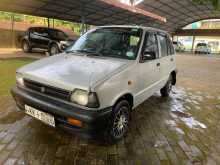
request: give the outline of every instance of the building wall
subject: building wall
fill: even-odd
[[[20,44],[18,40],[19,36],[20,36],[25,32],[21,31],[15,31],[11,32],[13,31],[11,30],[0,29],[0,48],[15,48],[20,47]]]

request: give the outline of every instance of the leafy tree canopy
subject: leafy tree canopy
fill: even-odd
[[[219,9],[219,0],[193,0],[193,2],[201,4],[204,4],[211,3],[215,9]]]

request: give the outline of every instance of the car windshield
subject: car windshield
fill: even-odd
[[[88,55],[96,55],[100,56],[118,58],[131,60],[135,60],[137,56],[138,51],[141,40],[142,30],[138,28],[128,28],[110,27],[106,27],[104,28],[100,28],[93,30],[92,30],[85,34],[77,40],[75,44],[66,51],[69,52],[81,52],[88,53]]]

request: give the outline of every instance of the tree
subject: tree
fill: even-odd
[[[200,4],[204,4],[211,3],[215,9],[219,9],[219,0],[193,0],[193,2]]]

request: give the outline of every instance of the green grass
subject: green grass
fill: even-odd
[[[34,61],[34,59],[26,58],[12,58],[14,59],[9,59],[1,60],[0,58],[0,99],[2,96],[6,96],[6,97],[10,95],[10,91],[11,87],[15,85],[15,73],[18,68]]]

